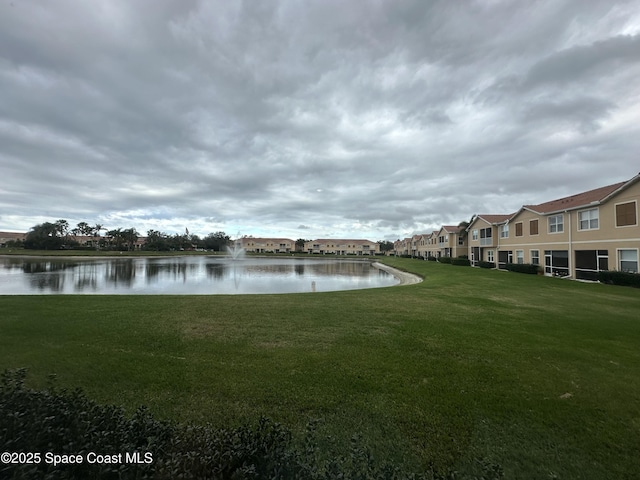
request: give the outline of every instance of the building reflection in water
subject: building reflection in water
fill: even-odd
[[[119,294],[222,294],[287,293],[358,289],[395,285],[398,281],[386,272],[373,267],[368,261],[283,258],[246,258],[239,260],[211,257],[166,257],[168,258],[63,259],[21,258],[0,259],[0,294],[64,293]]]

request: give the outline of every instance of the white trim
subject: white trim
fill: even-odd
[[[585,209],[581,210],[578,210],[577,215],[577,231],[579,232],[592,231],[596,231],[600,229],[600,213],[598,207],[594,207]],[[582,220],[580,218],[580,214],[586,212],[594,211],[595,209],[597,217],[597,222],[598,226],[595,228],[587,227],[589,228],[581,228],[581,224]],[[587,221],[590,223],[592,219],[591,218]]]
[[[631,251],[635,251],[636,253],[636,273],[640,272],[640,260],[639,249],[637,248],[617,248],[616,251],[616,266],[617,270],[622,271],[621,266],[620,251],[622,250]]]
[[[565,232],[564,229],[564,213],[559,213],[561,214],[557,214],[549,215],[547,218],[547,234],[552,235],[561,234]],[[556,218],[557,217],[562,217],[562,230],[560,231],[551,232],[551,226],[550,221],[552,218]],[[556,224],[556,228],[557,226],[559,224]]]

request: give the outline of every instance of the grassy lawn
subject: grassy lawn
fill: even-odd
[[[0,369],[28,367],[31,386],[46,386],[48,374],[55,373],[61,386],[82,387],[91,398],[132,408],[144,403],[161,418],[221,425],[236,425],[265,415],[300,432],[309,419],[321,419],[320,430],[340,445],[358,431],[376,454],[407,462],[417,468],[429,464],[473,473],[478,457],[503,465],[506,478],[637,478],[640,467],[640,290],[389,257],[385,263],[425,276],[424,282],[408,286],[346,292],[286,295],[208,296],[0,296]]]

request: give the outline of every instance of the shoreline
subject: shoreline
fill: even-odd
[[[398,286],[416,284],[421,282],[424,280],[420,276],[404,271],[395,268],[378,262],[372,262],[372,266],[389,273],[400,280]]]

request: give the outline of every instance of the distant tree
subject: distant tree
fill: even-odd
[[[123,240],[127,247],[128,251],[134,250],[137,241],[139,237],[139,235],[135,228],[129,228],[121,232]]]
[[[60,233],[61,232],[60,225],[57,223],[44,222],[35,226],[30,229],[25,238],[24,247],[28,249],[33,249],[56,250],[62,248],[63,244],[63,240]]]
[[[61,219],[55,222],[56,229],[60,237],[66,237],[69,231],[69,224],[67,220]]]
[[[225,232],[219,231],[220,232],[212,233],[208,234],[203,240],[203,245],[205,249],[216,251],[220,251],[222,250],[231,243],[231,239]]]
[[[170,250],[169,236],[166,233],[155,230],[149,230],[147,233],[147,239],[144,246],[144,250],[162,251],[166,251]]]
[[[304,247],[305,243],[309,242],[310,240],[300,238],[295,241],[296,251],[300,252],[304,251]]]
[[[475,213],[467,223],[467,221],[463,221],[458,224],[458,227],[461,227],[459,234],[458,234],[460,238],[465,238],[467,234],[466,230],[469,226],[474,220],[476,216]]]
[[[107,240],[108,238],[109,245],[112,249],[123,250],[124,240],[121,227],[116,229],[108,230],[106,233]]]
[[[90,228],[92,229],[91,230],[90,235],[94,237],[94,241],[95,243],[96,249],[100,249],[100,231],[104,229],[103,225],[101,224],[97,224]]]
[[[378,241],[379,249],[380,247],[380,252],[384,252],[391,251],[394,249],[394,245],[392,242],[388,241]]]

